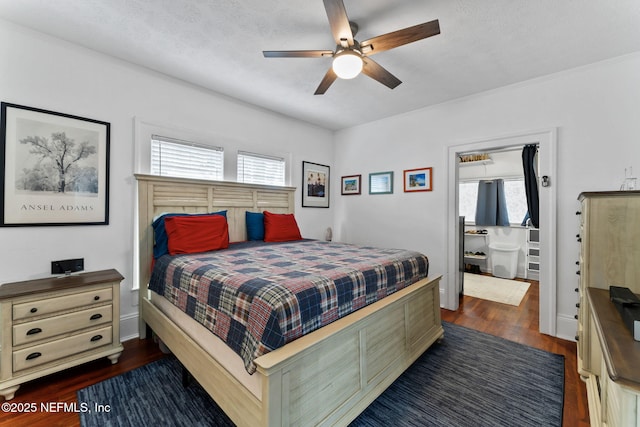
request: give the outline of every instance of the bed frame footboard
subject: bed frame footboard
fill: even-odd
[[[414,362],[428,347],[443,336],[439,304],[439,277],[424,279],[394,294],[261,357],[256,360],[257,369],[263,376],[262,401],[258,399],[246,389],[215,360],[150,302],[145,300],[142,306],[143,318],[223,410],[239,426],[320,426],[347,425],[359,414]]]

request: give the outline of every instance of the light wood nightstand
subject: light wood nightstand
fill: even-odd
[[[106,356],[115,365],[123,349],[119,337],[119,289],[123,276],[114,269],[56,278],[49,278],[3,284],[0,288],[0,394],[7,400],[11,400],[22,383],[74,366]]]

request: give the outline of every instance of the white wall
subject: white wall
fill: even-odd
[[[241,141],[252,147],[262,143],[274,150],[291,152],[294,164],[292,185],[299,186],[303,159],[331,166],[333,192],[330,209],[300,208],[300,191],[296,194],[297,215],[304,237],[323,238],[325,228],[333,221],[335,240],[417,249],[429,255],[432,274],[446,274],[447,155],[449,146],[540,129],[558,128],[558,176],[552,178],[558,194],[558,282],[557,311],[564,324],[571,324],[575,310],[577,242],[576,197],[582,191],[619,189],[626,166],[640,172],[640,121],[636,120],[640,105],[640,54],[624,57],[337,132],[333,137],[331,132],[223,97],[199,88],[8,23],[0,20],[0,97],[3,101],[111,122],[111,160],[110,225],[104,226],[32,227],[0,228],[0,283],[49,276],[51,260],[84,256],[87,270],[117,268],[125,277],[122,290],[123,338],[135,333],[137,308],[132,300],[134,179],[133,174],[133,117]],[[402,170],[433,166],[433,192],[402,193]],[[368,173],[391,170],[395,172],[394,195],[368,195]],[[362,173],[363,195],[339,196],[340,176]]]
[[[122,336],[126,338],[137,333],[137,309],[132,288],[133,268],[134,146],[134,117],[234,140],[236,145],[254,149],[263,145],[270,149],[290,153],[293,160],[293,186],[300,187],[302,160],[331,165],[333,157],[332,135],[330,131],[247,105],[170,78],[0,20],[0,100],[7,102],[90,118],[111,123],[110,212],[108,226],[18,227],[0,227],[0,283],[25,280],[49,276],[51,260],[84,257],[86,271],[115,268],[125,276],[121,290]],[[325,229],[332,223],[332,209],[301,208],[301,195],[296,191],[296,213],[303,236],[313,238],[323,238]]]
[[[407,247],[421,250],[429,256],[431,272],[446,275],[447,153],[450,146],[507,135],[516,135],[534,130],[557,128],[557,152],[558,176],[550,178],[557,191],[557,302],[558,336],[573,337],[577,281],[575,261],[578,257],[578,245],[575,238],[578,227],[576,216],[578,194],[583,191],[618,190],[624,177],[624,168],[630,166],[640,172],[640,83],[640,54],[634,54],[428,108],[337,132],[334,144],[341,156],[336,158],[333,177],[335,187],[341,175],[363,174],[363,196],[341,196],[335,204],[335,238],[354,242]],[[434,191],[426,193],[402,193],[402,170],[433,166]],[[396,177],[394,195],[368,195],[367,179],[369,172],[394,170]]]

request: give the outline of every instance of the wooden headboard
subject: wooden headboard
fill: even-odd
[[[230,241],[242,241],[247,239],[245,220],[245,211],[260,212],[266,210],[277,213],[294,213],[294,187],[284,187],[217,181],[200,180],[136,174],[138,186],[139,276],[140,296],[146,296],[146,288],[149,282],[151,265],[153,256],[153,231],[151,227],[154,218],[163,213],[203,213],[227,210]]]

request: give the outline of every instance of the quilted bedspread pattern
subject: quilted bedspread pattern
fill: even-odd
[[[149,288],[165,298],[210,330],[243,358],[246,370],[252,374],[255,370],[254,359],[428,276],[428,258],[418,252],[395,249],[385,249],[311,240],[275,244],[256,244],[248,243],[232,244],[229,249],[206,253],[172,256],[166,255],[156,260]]]

